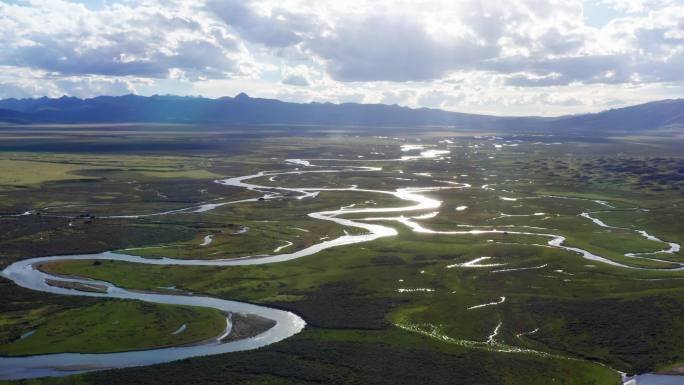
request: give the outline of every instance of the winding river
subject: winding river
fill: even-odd
[[[363,172],[381,171],[375,167],[331,167],[321,170],[306,160],[290,159],[288,163],[308,168],[304,170],[280,172],[259,172],[255,174],[219,180],[219,184],[243,188],[262,193],[262,197],[222,203],[211,203],[154,214],[131,215],[132,218],[147,216],[204,212],[229,204],[285,197],[282,193],[294,193],[297,199],[314,198],[320,191],[337,191],[364,192],[389,195],[412,204],[402,207],[378,208],[355,208],[351,205],[335,210],[313,212],[307,215],[313,219],[331,221],[345,227],[353,227],[365,230],[364,234],[352,235],[346,234],[334,239],[326,240],[294,252],[271,255],[212,260],[176,259],[165,258],[153,259],[113,252],[32,258],[15,262],[2,271],[2,276],[25,288],[57,294],[109,298],[132,299],[163,304],[202,306],[217,309],[227,313],[241,313],[258,315],[275,321],[274,327],[254,337],[225,343],[215,340],[192,346],[184,346],[138,351],[95,354],[68,353],[14,357],[0,357],[0,379],[16,379],[66,375],[86,371],[156,364],[191,357],[254,349],[280,341],[301,331],[305,326],[305,321],[293,313],[268,307],[202,296],[148,293],[127,290],[106,282],[50,275],[35,268],[40,263],[71,260],[113,260],[152,265],[218,266],[238,266],[277,263],[315,254],[329,248],[366,242],[398,234],[395,228],[378,224],[377,221],[396,221],[419,233],[470,235],[501,233],[533,235],[551,238],[544,247],[554,247],[578,253],[587,259],[625,268],[634,268],[591,253],[585,250],[563,245],[565,238],[559,235],[524,231],[511,231],[510,225],[499,228],[480,226],[476,229],[460,231],[432,231],[415,222],[437,216],[441,202],[423,194],[428,192],[440,190],[470,188],[469,184],[452,182],[449,186],[410,188],[400,188],[394,191],[360,189],[355,186],[344,188],[300,188],[265,186],[249,183],[251,179],[269,177],[272,182],[279,175],[312,173]],[[87,292],[55,286],[54,281],[104,286],[107,292]],[[340,217],[349,214],[383,214],[402,213],[397,217],[371,217],[353,220]],[[428,211],[428,214],[406,218],[403,213]],[[433,151],[421,155],[426,158],[434,158],[442,153]],[[684,265],[679,264],[674,270],[684,269]]]
[[[49,376],[61,376],[86,371],[156,364],[190,357],[253,349],[268,345],[298,333],[305,327],[305,321],[293,313],[268,307],[208,297],[149,293],[126,290],[107,282],[50,275],[35,268],[41,263],[70,260],[113,260],[144,264],[166,265],[217,266],[234,266],[264,264],[287,261],[316,253],[332,247],[370,241],[382,237],[396,235],[396,230],[390,227],[353,221],[337,217],[341,214],[390,212],[424,210],[438,207],[440,202],[419,194],[411,189],[401,189],[393,192],[357,189],[353,187],[340,189],[287,188],[248,184],[247,180],[260,177],[311,172],[378,171],[378,168],[362,167],[353,167],[341,169],[269,173],[265,172],[217,181],[224,185],[242,187],[256,191],[266,191],[263,199],[271,199],[279,196],[274,190],[299,193],[299,198],[315,196],[318,191],[360,191],[381,193],[393,195],[400,199],[415,202],[411,206],[396,208],[343,209],[319,212],[308,214],[312,218],[332,221],[344,226],[363,228],[367,233],[359,235],[346,235],[316,244],[296,252],[267,256],[212,260],[171,259],[167,258],[153,259],[111,252],[88,254],[32,258],[15,262],[2,271],[2,275],[18,285],[29,289],[57,294],[126,299],[133,299],[155,303],[209,307],[230,313],[234,312],[258,315],[276,321],[275,326],[255,337],[224,343],[214,340],[201,345],[176,347],[138,351],[96,354],[67,353],[14,357],[0,357],[0,379],[16,379]],[[211,203],[194,207],[155,214],[145,214],[132,217],[204,212],[224,205]],[[104,293],[82,291],[56,286],[55,282],[102,286],[107,289]],[[257,198],[246,200],[224,203],[229,204],[257,200]]]

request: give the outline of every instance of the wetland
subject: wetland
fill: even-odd
[[[35,127],[35,136],[2,139],[0,182],[0,253],[2,309],[0,313],[0,379],[40,384],[310,383],[617,384],[639,373],[638,384],[647,384],[656,372],[675,374],[684,362],[683,290],[684,162],[677,140],[614,137],[599,141],[584,137],[527,136],[490,132],[404,132],[372,135],[361,131],[295,134],[291,130],[229,133],[192,126],[184,128],[146,127],[134,131]]]

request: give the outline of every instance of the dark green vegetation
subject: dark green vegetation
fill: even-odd
[[[0,211],[13,215],[33,210],[32,215],[0,217],[2,265],[26,257],[122,249],[137,256],[211,259],[271,253],[287,241],[294,243],[281,252],[296,251],[326,238],[360,231],[309,218],[306,214],[353,204],[357,207],[399,207],[411,204],[387,195],[365,192],[321,192],[317,197],[299,200],[294,197],[228,205],[203,213],[111,219],[106,216],[162,212],[209,201],[224,202],[260,196],[254,193],[213,183],[214,175],[237,176],[264,170],[292,171],[299,166],[282,162],[288,158],[352,159],[355,165],[383,166],[383,171],[284,175],[254,179],[260,184],[276,186],[349,187],[389,190],[413,186],[453,186],[442,181],[469,183],[472,187],[426,193],[442,202],[437,217],[415,220],[427,229],[448,231],[509,226],[513,230],[564,235],[567,243],[628,265],[666,269],[672,264],[626,257],[627,252],[652,252],[668,248],[666,244],[645,239],[633,230],[643,230],[671,242],[684,243],[684,192],[681,188],[682,143],[649,138],[613,138],[597,142],[582,138],[534,137],[452,137],[453,133],[432,133],[421,141],[451,150],[450,158],[399,162],[386,160],[417,153],[402,152],[398,146],[417,138],[394,139],[344,136],[270,139],[237,134],[231,139],[213,132],[210,140],[182,131],[163,135],[154,132],[114,135],[105,140],[134,148],[144,142],[148,148],[123,155],[82,151],[75,155],[60,145],[73,140],[103,142],[97,131],[82,134],[69,130],[57,133],[44,152],[2,153],[9,160],[69,164],[69,170],[53,166],[36,181],[34,176],[14,179],[1,187]],[[141,265],[108,261],[80,261],[44,265],[43,270],[107,280],[125,288],[159,291],[168,286],[204,295],[259,303],[292,310],[307,320],[308,327],[298,336],[259,350],[182,361],[157,366],[111,371],[27,383],[139,384],[282,383],[617,384],[616,369],[628,372],[651,371],[684,362],[683,288],[684,272],[631,270],[584,259],[573,253],[544,246],[548,237],[507,233],[467,235],[418,234],[395,222],[381,222],[398,230],[399,236],[332,249],[286,263],[240,267],[190,267]],[[31,320],[49,313],[54,320],[81,318],[88,323],[123,306],[148,305],[46,295],[22,290],[2,280],[0,298],[12,298],[0,319],[13,315],[12,336],[34,330]],[[140,329],[140,348],[167,344],[160,334]],[[497,267],[470,268],[457,265],[484,256]],[[577,214],[588,212],[615,228],[600,227]],[[147,312],[131,312],[130,323],[148,324]],[[109,344],[106,334],[92,332],[90,345]],[[87,351],[89,345],[75,338],[66,350]],[[684,261],[681,253],[653,255],[663,260]],[[169,143],[193,145],[207,141],[212,145],[179,150]],[[505,295],[505,303],[473,309],[468,307],[497,301]],[[47,342],[47,331],[29,338]],[[317,164],[338,166],[350,163],[313,161]],[[200,247],[206,235],[213,235],[213,243]],[[26,139],[6,139],[6,147]],[[596,203],[595,199],[607,201],[613,208]],[[8,333],[0,349],[8,349]],[[543,197],[551,194],[578,199]],[[492,343],[485,343],[499,326]],[[448,136],[453,143],[438,143]],[[536,269],[493,272],[518,268]]]
[[[387,331],[382,336],[371,332],[337,333],[330,338],[318,338],[319,331],[314,330],[292,338],[268,348],[255,351],[181,361],[174,364],[76,376],[72,381],[81,381],[85,384],[93,383],[146,385],[177,384],[284,384],[418,384],[422,383],[459,385],[482,384],[527,384],[570,383],[591,384],[614,383],[616,378],[603,368],[597,367],[576,366],[568,361],[549,362],[544,359],[505,354],[503,360],[489,353],[449,347],[443,347],[419,337]],[[61,384],[60,379],[51,379],[44,381],[29,381],[28,384]]]
[[[559,159],[536,159],[531,162],[519,162],[520,166],[551,178],[560,178],[573,183],[593,185],[623,186],[626,191],[645,192],[658,192],[668,190],[678,191],[684,188],[684,160],[678,157],[669,157],[649,156],[643,157],[619,156],[608,158],[604,157]]]

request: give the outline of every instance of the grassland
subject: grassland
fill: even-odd
[[[455,186],[442,181],[466,183],[472,187],[429,192],[443,203],[435,217],[418,221],[428,229],[447,231],[512,226],[533,234],[421,234],[389,221],[400,235],[362,244],[339,247],[285,263],[238,267],[143,266],[122,262],[71,261],[41,266],[45,271],[101,279],[130,289],[153,290],[169,286],[195,293],[280,307],[296,312],[306,320],[309,327],[296,337],[256,351],[199,358],[152,367],[95,373],[70,378],[85,384],[223,383],[309,383],[617,384],[616,370],[637,373],[666,367],[684,360],[684,329],[682,309],[684,272],[663,271],[672,264],[626,257],[625,252],[655,252],[667,246],[644,238],[635,231],[644,230],[670,242],[684,243],[681,155],[669,142],[645,146],[626,139],[595,141],[579,138],[454,137],[449,145],[424,136],[421,142],[450,149],[449,158],[405,162],[389,161],[405,155],[399,145],[419,139],[404,136],[402,140],[369,137],[241,138],[239,150],[217,133],[211,133],[212,147],[190,134],[121,134],[116,147],[133,148],[125,156],[71,152],[58,140],[46,141],[40,156],[58,165],[67,163],[78,180],[45,180],[37,186],[13,187],[2,190],[2,210],[12,215],[32,211],[31,215],[0,218],[3,264],[33,256],[119,250],[140,256],[209,259],[268,254],[287,241],[294,243],[281,251],[292,251],[357,230],[311,219],[306,214],[353,204],[357,207],[400,207],[408,204],[387,195],[365,192],[321,192],[317,197],[299,200],[287,195],[280,199],[227,205],[205,213],[107,219],[111,215],[150,214],[206,203],[259,197],[260,193],[217,185],[212,178],[251,174],[261,170],[294,171],[298,166],[282,162],[289,158],[346,159],[352,162],[321,161],[316,163],[338,166],[354,164],[382,167],[382,171],[283,175],[253,180],[267,186],[359,188],[389,190],[404,187]],[[11,314],[21,325],[49,314],[54,325],[41,325],[20,352],[38,352],[61,335],[76,334],[74,324],[99,325],[105,314],[117,315],[123,307],[142,304],[77,298],[72,305],[59,296],[38,297],[5,284],[0,292],[32,300]],[[87,338],[69,338],[51,351],[86,350],[90,347],[120,346],[126,339],[115,333],[132,333],[140,348],[169,344],[168,330],[190,318],[187,308],[165,308],[152,311],[131,310],[127,326],[108,330],[88,327]],[[566,236],[566,243],[630,266],[656,268],[652,270],[625,269],[583,259],[575,253],[542,246],[550,239],[533,233],[551,233]],[[202,312],[207,322],[197,324],[196,336],[215,333],[214,316]],[[486,255],[497,267],[469,268],[458,265]],[[578,214],[589,211],[612,227],[601,227]],[[684,253],[653,255],[667,261],[684,261]],[[78,140],[101,143],[96,130]],[[15,156],[26,139],[19,138],[8,149]],[[34,149],[20,153],[23,160],[38,156]],[[469,309],[505,297],[502,304]],[[511,346],[528,350],[521,353],[501,352]],[[4,340],[0,352],[10,352],[12,344]],[[60,384],[62,379],[50,379],[34,383]],[[141,153],[141,137],[152,143]],[[211,244],[200,246],[206,235],[214,236]],[[501,323],[493,343],[485,343]],[[178,151],[177,143],[185,141],[190,146]],[[156,323],[165,328],[137,328]]]
[[[226,327],[225,316],[219,312],[211,309],[152,304],[135,301],[104,301],[88,307],[65,311],[47,319],[36,318],[30,329],[24,329],[22,335],[32,334],[1,346],[0,354],[10,356],[70,352],[86,352],[95,353],[125,351],[186,344],[201,341],[219,335]],[[187,326],[181,333],[174,334],[183,324]]]
[[[78,179],[78,177],[72,174],[73,171],[85,169],[84,167],[75,165],[33,161],[4,159],[0,159],[0,167],[3,171],[0,178],[0,185],[9,185],[13,186],[22,185],[33,185],[45,182],[74,179]]]

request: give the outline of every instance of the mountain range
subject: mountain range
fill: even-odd
[[[199,97],[125,95],[121,96],[102,96],[86,99],[72,97],[24,99],[0,99],[0,121],[14,124],[61,123],[177,123],[233,125],[292,125],[424,128],[434,126],[462,129],[478,129],[591,132],[626,132],[677,129],[684,128],[684,99],[664,100],[588,114],[570,115],[555,117],[510,117],[463,113],[426,108],[414,109],[395,105],[344,103],[291,103],[273,99],[253,98],[242,93],[234,97],[225,97],[214,99]]]

